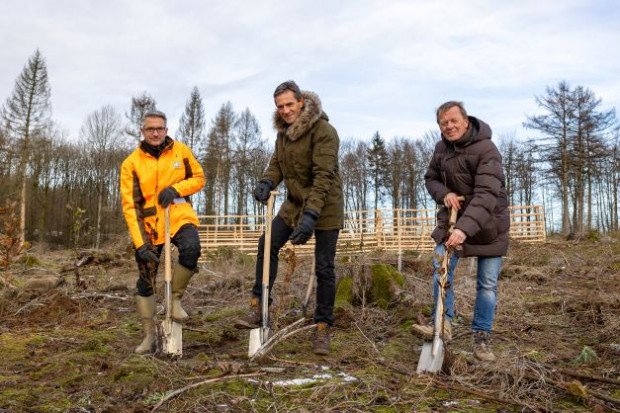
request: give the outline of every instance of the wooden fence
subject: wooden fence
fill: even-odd
[[[386,210],[346,211],[345,226],[340,233],[337,250],[338,254],[355,254],[374,251],[392,251],[401,253],[405,251],[433,251],[434,243],[430,236],[435,224],[436,209],[394,209]],[[265,217],[261,215],[221,215],[219,216],[199,216],[199,231],[203,252],[215,251],[220,248],[226,248],[253,255],[256,251],[259,238],[264,230]],[[544,223],[544,208],[540,206],[510,206],[511,223],[510,238],[528,243],[543,242],[546,238]],[[296,255],[311,254],[314,248],[314,237],[305,245],[294,247]],[[287,243],[286,247],[293,248],[291,244]]]

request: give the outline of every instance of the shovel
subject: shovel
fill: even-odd
[[[269,287],[270,250],[271,248],[271,230],[274,202],[275,196],[280,193],[276,191],[271,191],[267,206],[265,228],[264,255],[263,256],[262,282],[261,305],[261,316],[262,320],[260,328],[251,329],[250,334],[248,356],[250,358],[268,341],[270,334],[268,315]]]
[[[306,291],[303,303],[302,304],[302,313],[304,318],[307,317],[307,312],[310,296],[313,289],[313,287],[315,276],[315,258],[313,255],[312,260],[312,267],[310,271],[307,288]]]
[[[164,250],[165,264],[164,268],[165,282],[165,317],[160,326],[160,330],[161,350],[163,354],[174,356],[182,357],[182,325],[172,320],[171,313],[172,298],[171,283],[172,278],[171,261],[170,221],[169,207],[165,207],[165,239]]]
[[[441,268],[441,275],[438,281],[440,294],[440,298],[436,305],[433,334],[433,338],[431,342],[425,341],[423,345],[422,350],[416,371],[419,374],[426,372],[435,373],[441,370],[444,359],[444,343],[443,339],[444,323],[445,319],[444,314],[444,304],[449,264],[452,253],[452,248],[445,247],[445,250]],[[450,216],[448,236],[452,233],[457,217],[458,212],[454,207],[450,211]],[[459,197],[459,200],[464,200],[464,197]]]

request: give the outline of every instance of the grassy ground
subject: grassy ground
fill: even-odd
[[[549,411],[573,412],[612,411],[620,409],[620,243],[614,239],[576,242],[551,241],[543,245],[513,245],[502,271],[492,348],[499,360],[491,365],[474,361],[469,330],[475,293],[475,269],[468,259],[460,263],[455,280],[457,313],[454,335],[442,373],[432,376],[414,374],[423,342],[410,333],[410,325],[426,318],[430,310],[430,255],[404,257],[405,288],[400,300],[385,309],[373,304],[370,297],[357,297],[358,305],[339,311],[332,332],[332,353],[326,357],[315,356],[311,350],[311,330],[302,331],[279,343],[268,357],[251,364],[247,357],[249,332],[234,329],[234,319],[245,313],[254,271],[252,258],[225,251],[213,252],[189,287],[183,304],[192,314],[183,331],[183,358],[174,360],[161,356],[136,356],[132,351],[142,338],[133,298],[136,270],[130,254],[117,247],[103,252],[91,252],[94,258],[77,273],[71,269],[78,256],[72,251],[51,252],[36,248],[2,273],[0,308],[0,411],[13,412],[288,412],[396,412],[409,411],[496,412]],[[309,261],[289,258],[281,261],[273,318],[276,331],[301,318],[300,304],[306,288]],[[379,254],[340,260],[337,276],[352,275],[358,284],[365,282],[369,263],[395,262],[394,257]],[[31,280],[50,278],[49,286],[34,288]]]

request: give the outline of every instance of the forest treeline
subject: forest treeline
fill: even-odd
[[[45,59],[38,49],[29,59],[16,79],[14,89],[1,108],[0,140],[1,232],[6,231],[10,214],[18,219],[20,240],[44,242],[62,247],[95,246],[126,232],[119,192],[119,170],[121,162],[137,145],[140,138],[140,121],[145,111],[157,108],[157,102],[148,92],[129,98],[127,108],[115,108],[107,104],[93,110],[84,120],[77,137],[62,136],[51,115],[51,92]],[[494,138],[503,156],[510,204],[518,205],[544,204],[550,221],[558,222],[557,227],[547,226],[564,234],[586,234],[592,231],[611,233],[618,231],[618,188],[620,181],[620,152],[619,123],[614,109],[601,109],[601,100],[588,88],[560,81],[535,98],[541,112],[524,118],[523,125],[537,135],[535,139],[502,136]],[[199,214],[262,214],[262,207],[253,200],[252,191],[268,162],[274,144],[263,137],[259,124],[249,108],[238,111],[227,101],[208,119],[198,87],[194,87],[190,93],[177,130],[168,134],[191,147],[206,172],[206,186],[192,199]],[[379,132],[369,133],[370,138],[341,137],[340,166],[347,210],[363,210],[381,208],[433,208],[437,206],[427,197],[423,176],[439,134],[433,130],[416,137],[396,137],[386,140]]]

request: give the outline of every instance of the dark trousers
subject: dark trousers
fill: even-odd
[[[200,241],[197,229],[193,224],[184,224],[171,240],[171,243],[177,247],[179,264],[191,270],[196,269],[198,259],[201,254]],[[153,295],[156,279],[159,264],[142,260],[136,250],[135,257],[139,271],[139,278],[136,284],[137,290],[137,295],[147,297]],[[156,253],[161,258],[161,254],[164,244],[155,246]]]
[[[335,296],[335,261],[336,247],[339,234],[339,229],[334,230],[315,230],[315,271],[317,283],[316,292],[316,306],[314,317],[314,322],[324,322],[332,326],[334,320],[333,311]],[[277,276],[278,260],[279,251],[288,240],[293,230],[277,215],[272,222],[269,280],[269,291],[271,291]],[[261,297],[262,293],[262,275],[264,256],[265,234],[259,238],[256,266],[256,274],[255,283],[252,291],[254,296]]]

